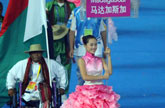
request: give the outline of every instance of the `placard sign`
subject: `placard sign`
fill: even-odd
[[[87,17],[119,17],[130,16],[130,0],[86,0],[86,7],[87,13]]]

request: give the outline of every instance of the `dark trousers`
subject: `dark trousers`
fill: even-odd
[[[28,101],[28,102],[23,99],[22,100],[25,104],[25,108],[28,107],[28,108],[32,107],[35,108],[39,108],[40,101],[38,100],[34,100]]]

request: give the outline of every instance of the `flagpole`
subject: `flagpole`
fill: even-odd
[[[48,35],[47,28],[45,27],[46,41],[47,54],[48,62],[48,67],[49,73],[50,85],[52,88],[52,80],[51,75],[52,77],[51,73],[50,64],[50,59],[49,48],[48,39]]]
[[[49,48],[48,35],[47,28],[49,27],[47,25],[46,14],[45,15],[45,19],[46,21],[45,25],[47,26],[44,26],[45,30],[46,42],[47,53],[48,63],[49,77],[50,83],[49,81],[51,88],[52,86],[52,80],[51,75],[52,77],[51,73],[50,64],[50,59]],[[46,0],[44,0],[44,4],[43,2],[45,8],[45,14],[46,13],[46,7],[45,6]]]
[[[107,21],[106,22],[107,27],[106,30],[107,34],[106,32],[106,40],[108,40],[109,36],[108,37],[109,31],[108,32],[109,28],[109,22],[108,24],[109,18],[106,18]],[[106,61],[108,67],[108,59],[106,54]],[[105,83],[105,85],[108,85],[108,80],[106,80]],[[106,41],[106,44],[108,48],[108,41]],[[108,68],[109,70],[109,67]]]

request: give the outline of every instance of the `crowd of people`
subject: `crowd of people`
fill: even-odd
[[[26,54],[29,54],[29,58],[20,61],[13,66],[9,71],[7,77],[6,84],[8,91],[8,95],[12,97],[15,93],[15,89],[16,80],[22,81],[22,100],[28,108],[30,107],[41,108],[45,106],[50,107],[52,99],[52,92],[51,88],[50,79],[56,79],[57,83],[57,87],[58,91],[61,96],[61,101],[62,103],[61,108],[117,108],[121,106],[118,103],[120,96],[112,90],[112,86],[104,85],[103,80],[108,80],[112,74],[111,51],[107,44],[107,34],[106,25],[102,18],[90,18],[86,17],[86,0],[77,0],[52,0],[46,4],[46,10],[48,22],[50,24],[50,28],[53,35],[52,37],[53,45],[53,54],[48,64],[48,59],[43,57],[42,55],[45,50],[41,48],[41,44],[31,44],[28,51],[25,51]],[[78,83],[76,87],[76,91],[70,94],[68,92],[69,88],[72,61],[74,58],[77,65],[77,72]],[[2,12],[3,8],[2,3],[0,3],[0,22],[4,21],[3,20]],[[50,70],[48,69],[48,65],[50,66]],[[105,62],[107,58],[108,63]],[[72,72],[73,74],[76,72]],[[67,95],[69,94],[69,98]],[[102,72],[105,71],[105,73]]]

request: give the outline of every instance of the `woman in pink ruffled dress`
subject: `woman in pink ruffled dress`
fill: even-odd
[[[110,49],[108,48],[107,47],[104,53],[105,53],[108,59],[108,64],[106,64],[105,60],[102,58],[94,56],[94,54],[97,48],[97,41],[95,37],[91,35],[89,35],[83,37],[83,42],[85,46],[86,50],[86,55],[79,59],[78,62],[78,66],[79,66],[82,77],[85,82],[83,86],[79,86],[79,84],[76,88],[76,91],[70,94],[68,99],[63,104],[61,107],[62,108],[118,108],[119,106],[120,105],[116,102],[119,100],[120,96],[113,91],[111,86],[107,86],[103,84],[102,80],[106,79],[107,80],[112,73],[112,67],[111,62]],[[104,68],[105,72],[104,75],[102,75],[103,70]]]

